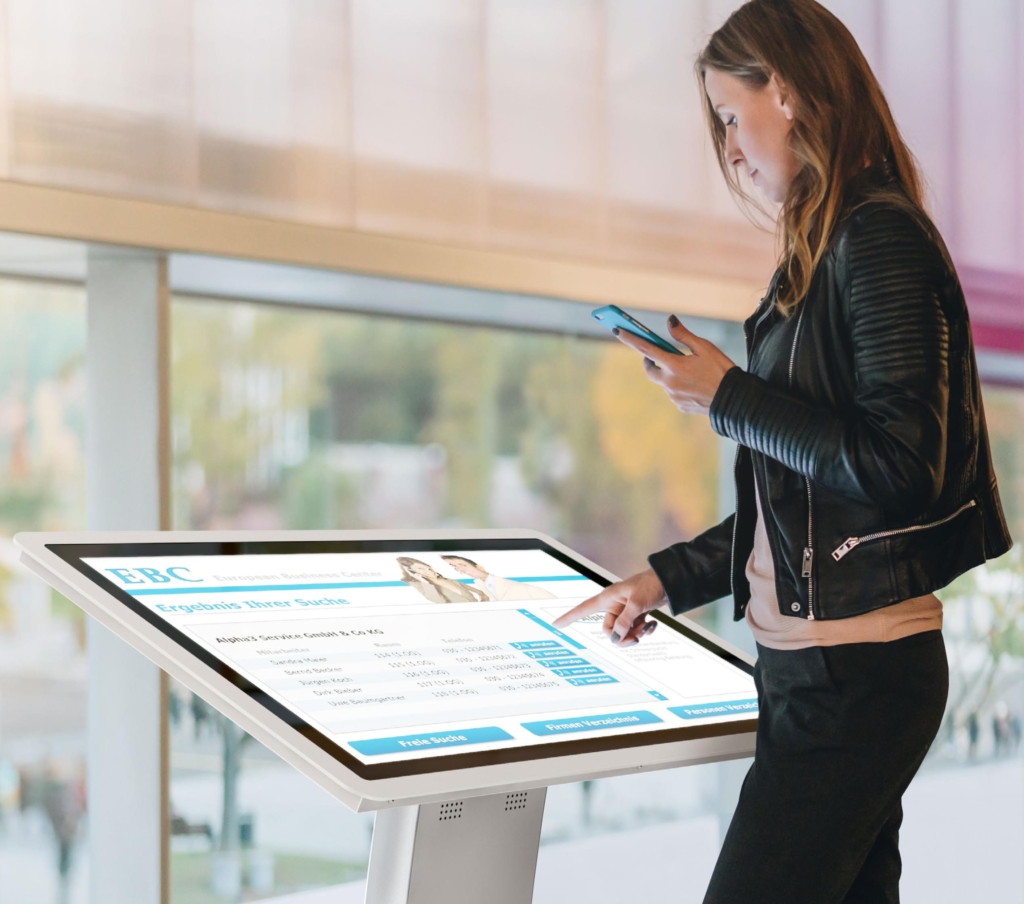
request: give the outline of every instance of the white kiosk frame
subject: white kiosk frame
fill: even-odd
[[[531,902],[546,789],[550,785],[752,756],[756,721],[732,722],[730,731],[710,731],[708,736],[494,764],[373,779],[360,776],[125,605],[49,547],[54,546],[93,546],[112,544],[176,544],[380,541],[538,540],[612,583],[618,578],[546,535],[526,530],[424,531],[265,531],[33,533],[16,536],[23,564],[62,594],[355,812],[377,811],[367,881],[367,904],[523,904]],[[722,653],[752,665],[750,657],[687,619],[678,619],[687,629],[718,647]]]

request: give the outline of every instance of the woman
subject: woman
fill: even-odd
[[[759,308],[746,324],[748,371],[670,318],[670,333],[695,354],[674,357],[625,332],[618,338],[644,355],[647,374],[682,412],[709,414],[715,431],[738,442],[736,513],[703,535],[650,556],[650,569],[603,591],[555,623],[606,610],[605,630],[618,645],[638,643],[646,629],[646,613],[667,602],[676,615],[733,592],[736,619],[745,617],[759,645],[755,674],[760,708],[756,753],[704,901],[716,904],[898,902],[901,798],[939,729],[949,684],[939,605],[932,591],[1011,546],[993,472],[968,319],[962,291],[940,237],[924,211],[920,176],[869,66],[846,27],[814,0],[752,0],[732,15],[700,54],[697,66],[711,132],[722,170],[734,191],[744,197],[743,175],[778,207],[781,264]]]
[[[434,603],[482,602],[488,599],[481,591],[455,580],[442,576],[421,560],[405,556],[396,558],[401,570],[401,580],[418,590],[425,598]]]

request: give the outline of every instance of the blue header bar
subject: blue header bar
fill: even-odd
[[[347,582],[255,585],[211,586],[198,587],[193,584],[186,586],[143,588],[122,587],[126,592],[133,596],[174,595],[184,595],[218,593],[241,593],[347,589],[402,587],[408,585],[401,581],[357,581]],[[533,576],[508,578],[510,580],[526,583],[543,583],[590,580],[582,575],[560,575],[556,576]],[[460,579],[460,583],[469,584],[473,583],[471,579]]]

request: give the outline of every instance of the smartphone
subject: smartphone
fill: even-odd
[[[592,311],[592,317],[610,330],[618,329],[624,330],[642,338],[663,350],[670,353],[680,355],[684,353],[615,305],[610,305]]]

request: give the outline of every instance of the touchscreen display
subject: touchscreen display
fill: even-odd
[[[82,570],[148,613],[148,619],[176,637],[185,637],[264,695],[360,763],[372,765],[609,738],[742,721],[756,716],[756,694],[749,667],[667,618],[639,645],[619,650],[602,634],[602,615],[590,617],[558,631],[551,622],[574,605],[600,591],[605,582],[546,548],[437,550],[425,550],[190,555],[186,554],[81,556]]]

